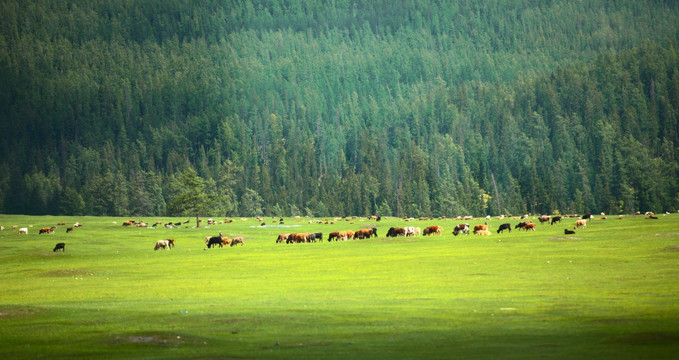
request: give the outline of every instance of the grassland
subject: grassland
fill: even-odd
[[[263,227],[252,219],[200,228],[151,229],[122,227],[123,218],[89,217],[36,217],[0,215],[0,265],[0,357],[4,359],[69,358],[105,359],[232,358],[356,359],[475,358],[510,359],[672,359],[679,351],[679,215],[671,214],[652,221],[636,215],[589,222],[587,229],[565,237],[563,228],[572,228],[573,218],[554,226],[538,224],[535,232],[512,231],[487,237],[451,235],[455,220],[405,221],[391,218],[378,222],[356,220],[327,224],[308,223],[308,219],[286,219],[283,227],[270,221]],[[380,238],[290,245],[275,243],[277,234],[287,232],[324,232],[357,229],[376,225]],[[384,238],[389,226],[424,226],[443,225],[443,236]],[[204,250],[203,237],[220,233],[245,236],[245,246]],[[39,228],[65,222],[70,225],[78,221],[85,225],[68,234],[62,225],[52,234],[37,235]],[[173,237],[177,244],[175,249],[152,251],[156,240]],[[30,226],[28,235],[18,235],[11,225]],[[66,252],[52,252],[55,243],[66,242]],[[494,231],[503,220],[490,219],[489,226]],[[147,222],[179,220],[168,218],[144,218]],[[472,225],[486,221],[474,219]]]

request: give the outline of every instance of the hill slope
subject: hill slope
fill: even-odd
[[[207,1],[197,5],[190,1],[4,2],[0,5],[0,200],[4,213],[163,214],[172,194],[169,186],[177,173],[193,166],[214,194],[229,193],[229,199],[215,205],[214,214],[308,214],[483,215],[490,213],[668,210],[679,208],[677,114],[679,103],[678,40],[679,8],[673,2],[601,1],[494,2],[436,1],[331,2],[327,7],[308,1]]]

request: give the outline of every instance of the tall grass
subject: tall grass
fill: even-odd
[[[574,219],[565,219],[558,225],[538,224],[535,232],[512,231],[487,237],[451,235],[455,220],[435,220],[408,222],[392,218],[377,222],[358,219],[325,225],[304,219],[285,219],[285,228],[266,219],[264,228],[252,219],[194,229],[192,222],[175,229],[122,227],[123,218],[0,216],[0,265],[0,357],[5,358],[296,358],[354,359],[359,358],[500,358],[504,359],[559,358],[671,358],[679,351],[679,215],[671,214],[652,221],[638,215],[594,221],[574,235],[564,235],[563,228],[572,228]],[[290,245],[274,243],[278,232],[324,232],[358,229],[377,226],[380,238]],[[442,236],[385,238],[388,227],[410,225],[422,227],[435,224],[445,227]],[[245,236],[245,245],[205,250],[205,235]],[[85,225],[70,234],[60,225],[54,234],[38,235],[38,229],[64,221],[70,226],[77,220]],[[156,240],[174,237],[175,249],[152,251]],[[491,219],[488,227],[494,231],[502,221],[515,225],[519,220]],[[18,235],[11,225],[30,226],[28,235]],[[56,242],[66,242],[66,252],[51,252]],[[145,219],[177,222],[181,219]],[[487,221],[476,219],[470,225]]]

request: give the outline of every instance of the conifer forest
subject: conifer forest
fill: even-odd
[[[4,0],[0,2],[0,213],[27,214],[137,216],[187,215],[176,200],[188,185],[202,194],[200,212],[207,216],[437,216],[562,213],[618,213],[677,211],[679,205],[679,3],[667,0],[477,0],[226,0]]]

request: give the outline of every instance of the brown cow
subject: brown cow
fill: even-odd
[[[340,231],[339,233],[338,240],[341,240],[344,241],[354,237],[354,232],[350,230],[346,230],[348,231]]]
[[[536,223],[529,222],[524,225],[523,229],[527,231],[528,230],[536,231],[535,230]]]
[[[295,235],[297,236],[297,242],[300,242],[307,243],[311,241],[309,239],[311,234],[309,233],[299,233]]]
[[[235,245],[240,244],[242,247],[244,244],[244,237],[240,236],[238,237],[236,237],[232,240],[230,245],[231,247]]]
[[[52,233],[51,229],[49,228],[42,228],[39,230],[39,234],[41,234],[48,233],[46,234]]]
[[[286,242],[290,235],[291,234],[279,234],[277,240],[276,238],[276,243],[281,243]]]
[[[539,217],[539,220],[541,224],[545,222],[549,222],[550,220],[550,216],[548,215],[543,215]]]
[[[487,229],[482,229],[475,233],[475,234],[483,236],[490,236],[493,234]]]
[[[306,242],[307,236],[308,238],[309,233],[291,233],[288,238],[289,239],[285,242],[288,243],[295,243]]]
[[[337,241],[339,236],[339,232],[337,231],[332,231],[334,232],[330,232],[328,240],[328,242],[332,241],[334,239],[336,241]]]
[[[434,226],[430,226],[424,229],[423,231],[423,235],[426,236],[436,234],[440,236],[443,230],[441,226],[436,225]]]
[[[488,229],[488,225],[486,224],[478,224],[474,226],[473,233],[476,234],[480,231],[482,230],[486,230]]]
[[[366,228],[368,229],[363,229],[357,230],[354,234],[353,239],[359,239],[370,238],[373,234],[373,229],[371,228]]]

